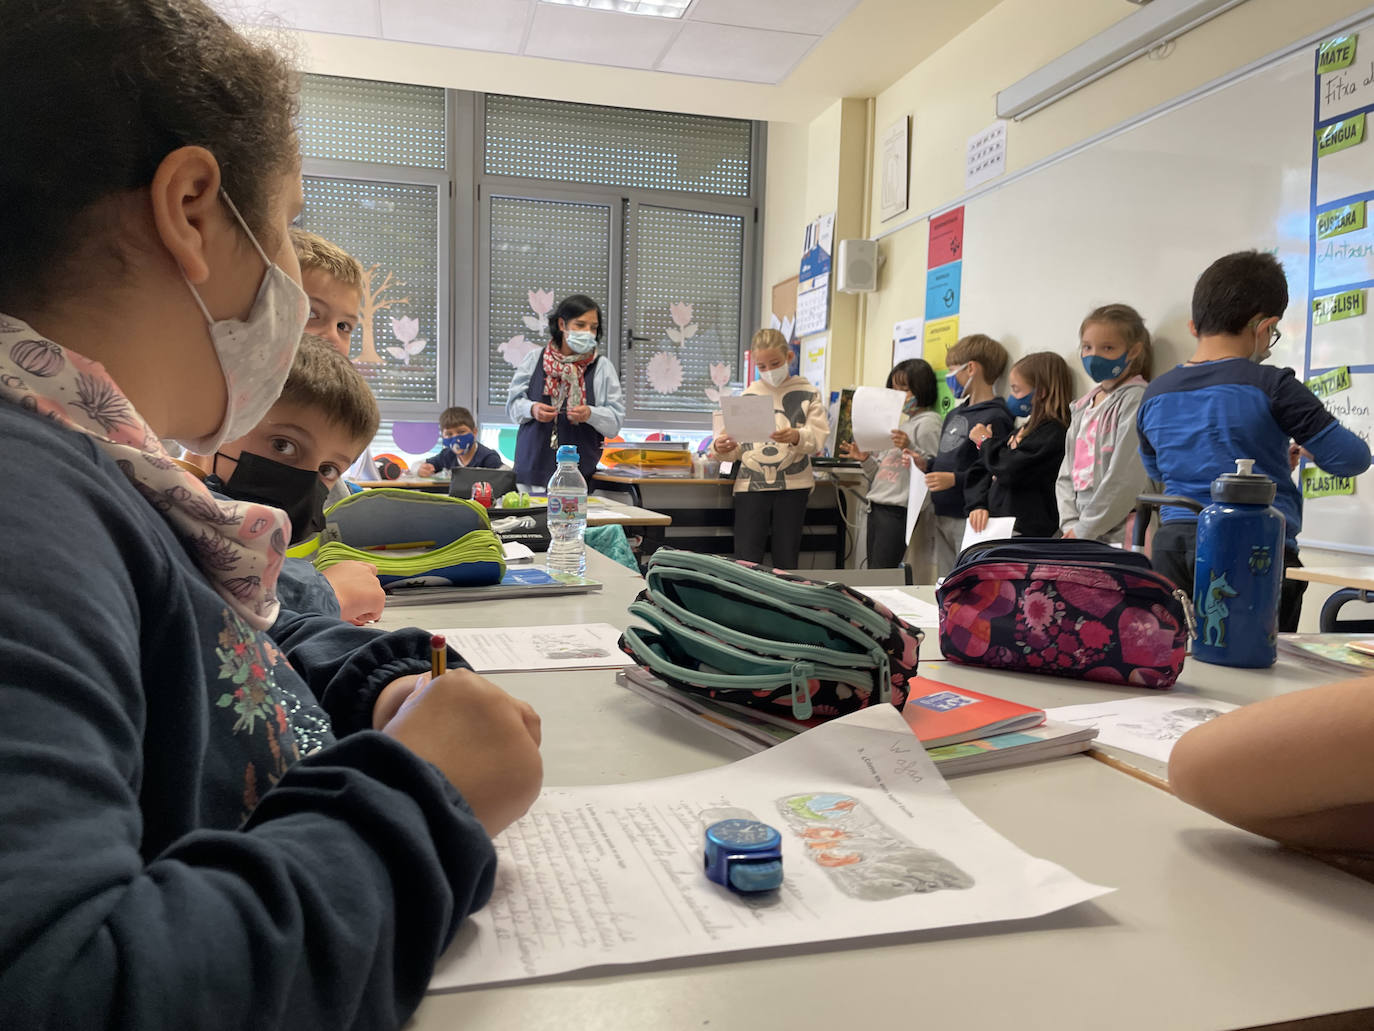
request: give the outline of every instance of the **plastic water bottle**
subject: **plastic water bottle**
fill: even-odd
[[[558,466],[547,487],[547,519],[551,540],[547,556],[548,571],[580,574],[585,571],[585,543],[584,538],[587,522],[587,484],[579,469],[577,447],[570,445],[560,445],[556,455]]]
[[[1194,597],[1199,632],[1193,647],[1194,656],[1206,662],[1237,667],[1264,668],[1275,664],[1278,611],[1283,574],[1285,519],[1271,504],[1277,491],[1273,480],[1253,472],[1253,460],[1239,459],[1235,473],[1224,474],[1211,485],[1212,504],[1201,511],[1198,521]]]

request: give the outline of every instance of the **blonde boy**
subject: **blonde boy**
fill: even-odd
[[[362,376],[332,343],[307,333],[302,342],[279,400],[253,430],[198,461],[208,474],[206,485],[232,498],[268,504],[285,510],[291,518],[293,544],[322,530],[325,496],[375,435],[380,417],[376,401]],[[372,565],[359,562],[340,563],[322,574],[334,594],[332,600],[313,567],[304,560],[288,559],[278,586],[284,606],[295,611],[322,611],[331,615],[336,599],[340,618],[359,624],[377,619],[386,601]]]
[[[343,249],[317,235],[293,226],[290,233],[301,269],[303,287],[309,300],[310,308],[306,331],[325,340],[345,357],[349,356],[351,336],[360,319],[363,284],[363,270],[361,264]]]
[[[976,425],[987,425],[995,437],[1010,434],[1014,421],[1004,401],[994,393],[994,385],[1006,369],[1009,355],[998,341],[982,333],[962,338],[948,350],[946,382],[954,397],[965,400],[964,404],[952,408],[945,418],[938,452],[927,466],[926,479],[936,517],[935,563],[937,576],[948,575],[961,548],[967,518],[964,491],[966,474],[978,461],[978,447],[970,441],[969,432]]]

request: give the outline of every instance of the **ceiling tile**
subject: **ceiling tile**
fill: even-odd
[[[688,21],[658,66],[659,70],[675,73],[765,83],[780,83],[816,41],[817,36],[693,22]]]
[[[530,0],[380,0],[382,36],[388,39],[467,49],[518,53],[528,19]]]
[[[652,68],[664,48],[684,24],[681,20],[653,18],[546,4],[537,4],[529,37],[524,51],[526,55],[629,68]]]
[[[817,35],[825,34],[857,6],[859,0],[751,0],[747,4],[736,0],[695,0],[688,14],[688,20]]]
[[[212,3],[225,18],[236,24],[269,24],[283,22],[296,29],[335,34],[376,37],[379,31],[378,0],[250,0],[246,2],[225,1]]]

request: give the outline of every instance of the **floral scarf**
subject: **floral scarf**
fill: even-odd
[[[22,321],[0,314],[0,397],[95,441],[183,540],[205,576],[230,607],[255,628],[266,629],[275,621],[279,608],[275,589],[289,534],[289,522],[284,512],[262,505],[218,500],[198,478],[179,466],[101,364],[46,339]]]
[[[565,406],[576,407],[585,404],[585,370],[598,354],[596,348],[584,355],[562,355],[554,344],[550,343],[543,351],[543,369],[545,376],[545,392],[550,398],[552,407],[560,412]]]

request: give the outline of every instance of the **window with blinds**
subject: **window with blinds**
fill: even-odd
[[[594,298],[605,312],[608,305],[611,249],[611,210],[608,204],[578,203],[553,200],[492,196],[488,205],[488,265],[489,285],[486,401],[493,406],[504,406],[513,371],[530,351],[540,348],[548,341],[548,315],[560,299],[578,292]]]
[[[439,307],[440,207],[438,187],[304,176],[305,204],[300,224],[352,253],[364,267],[360,322],[352,337],[350,356],[381,402],[438,402],[439,353],[444,338]]]
[[[331,76],[306,75],[302,85],[298,129],[303,157],[311,158],[444,169],[447,149],[445,95],[443,89]]]
[[[752,123],[742,120],[571,103],[513,96],[488,95],[485,100],[485,171],[487,175],[528,177],[570,183],[747,198],[751,192]]]
[[[634,243],[634,261],[625,268],[626,322],[633,334],[621,371],[633,416],[656,412],[707,412],[716,408],[719,391],[740,379],[741,309],[743,297],[745,220],[742,216],[644,205],[627,205],[625,230]]]

